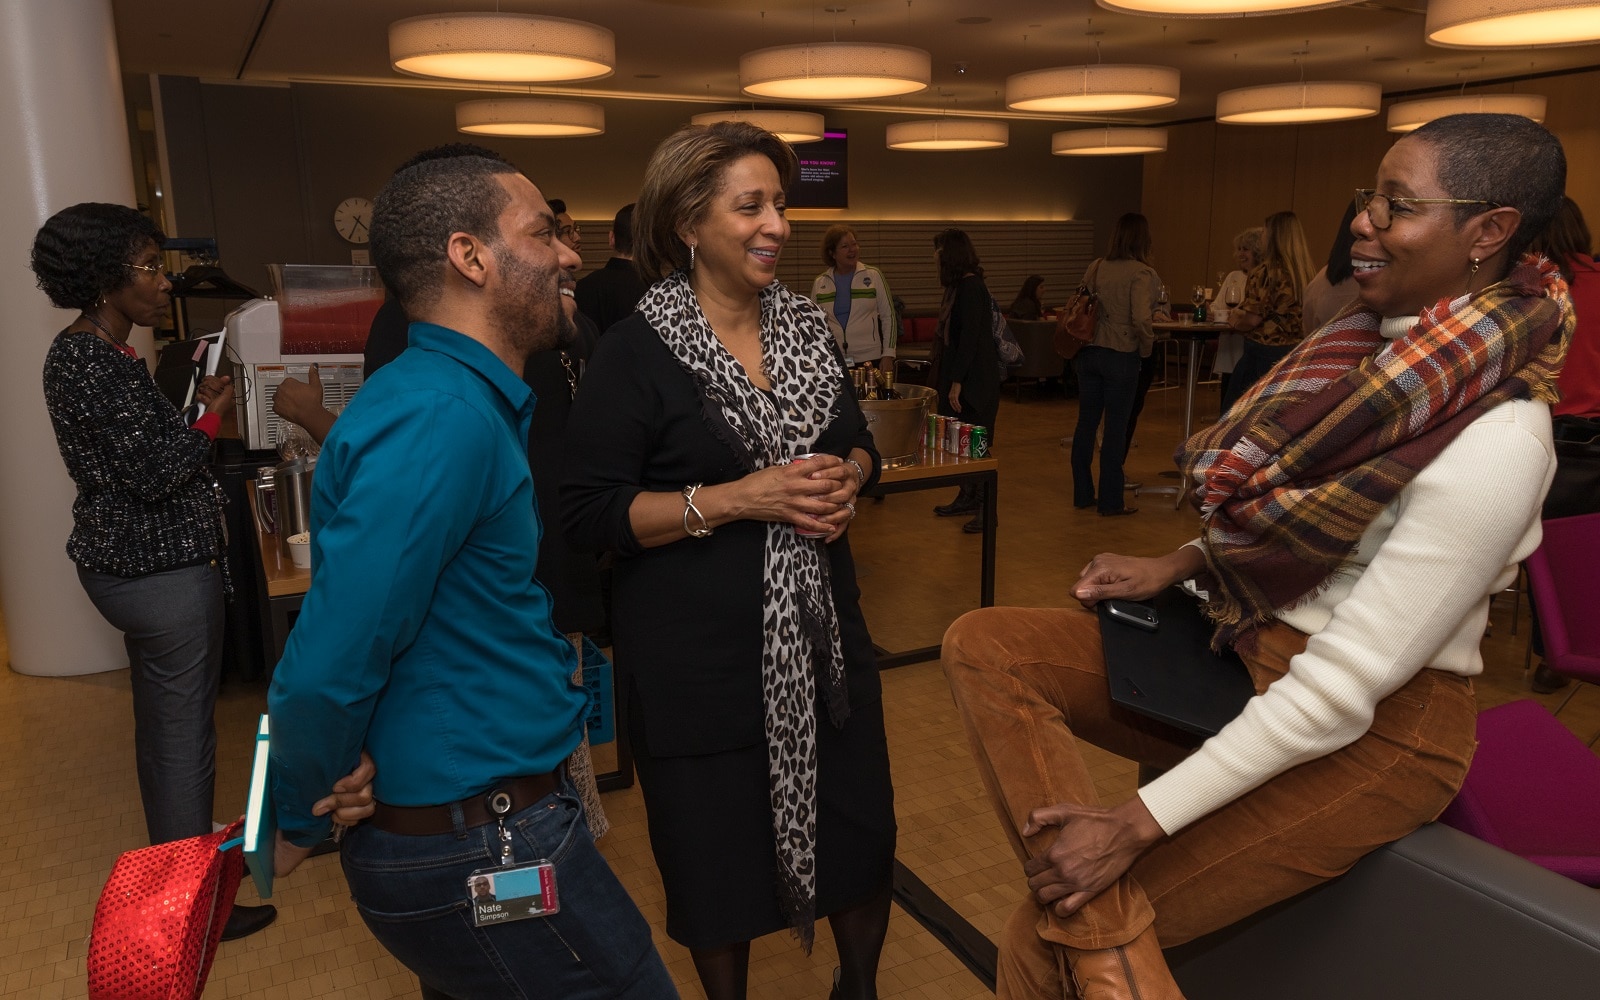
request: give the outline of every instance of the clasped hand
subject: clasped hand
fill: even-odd
[[[745,481],[750,490],[745,507],[757,519],[788,523],[803,531],[825,533],[824,542],[831,542],[841,536],[855,513],[851,507],[860,488],[855,468],[835,455],[821,454],[784,465],[772,466],[749,475]]]

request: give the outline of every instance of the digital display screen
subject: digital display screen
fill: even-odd
[[[848,141],[846,129],[825,128],[824,138],[819,141],[801,144],[794,147],[799,163],[798,173],[788,193],[787,205],[791,208],[848,208]]]

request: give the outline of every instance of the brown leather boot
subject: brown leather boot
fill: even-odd
[[[1166,964],[1154,930],[1148,928],[1127,945],[1107,949],[1085,950],[1062,947],[1080,1000],[1184,1000]]]

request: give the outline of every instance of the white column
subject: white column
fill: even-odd
[[[66,675],[103,671],[127,666],[120,635],[103,621],[85,596],[65,552],[75,491],[57,450],[43,400],[41,372],[50,340],[73,316],[52,306],[35,284],[27,260],[34,232],[55,211],[86,200],[134,204],[131,162],[110,0],[0,0],[0,167],[0,302],[5,302],[5,332],[0,337],[0,589],[12,669],[25,674]]]

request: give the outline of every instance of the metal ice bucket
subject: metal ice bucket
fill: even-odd
[[[935,389],[913,384],[895,383],[894,388],[901,398],[890,400],[861,400],[859,404],[863,411],[884,469],[894,469],[916,464],[920,460],[922,436],[936,396]]]

